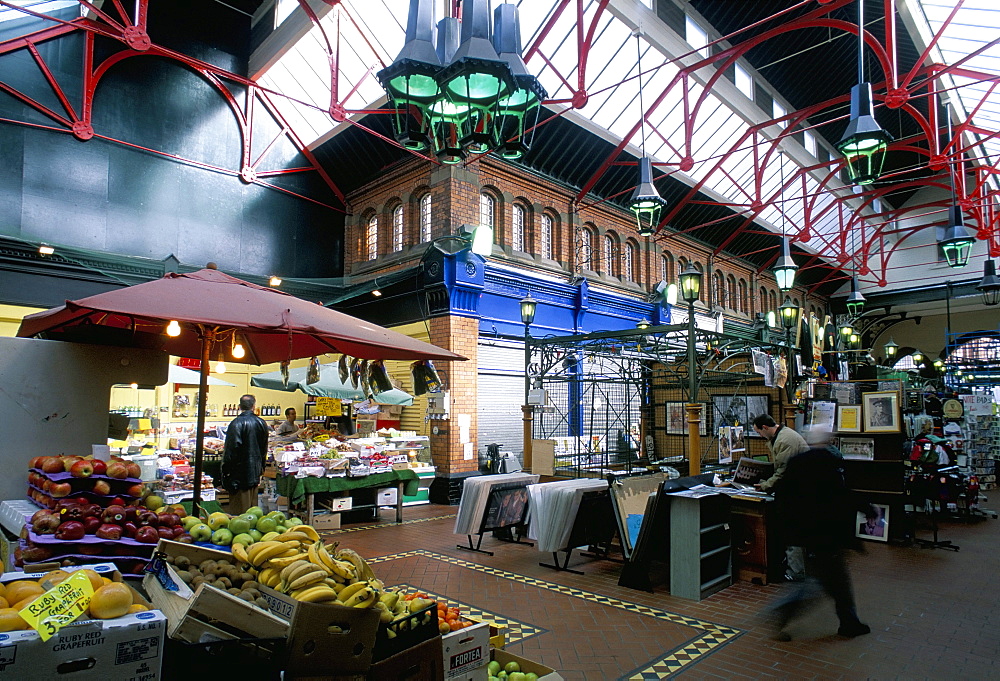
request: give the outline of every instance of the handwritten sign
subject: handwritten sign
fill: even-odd
[[[341,403],[340,399],[325,397],[317,397],[315,412],[316,416],[325,416],[338,417],[342,415]]]
[[[979,416],[988,416],[993,414],[993,403],[992,396],[988,393],[975,393],[970,395],[962,395],[961,398],[967,413]]]
[[[76,620],[87,608],[94,593],[93,587],[88,576],[81,571],[76,573],[37,598],[19,612],[20,616],[33,628],[38,632],[42,640],[46,641],[57,633],[60,629]]]

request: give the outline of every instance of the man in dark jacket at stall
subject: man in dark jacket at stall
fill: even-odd
[[[225,446],[221,470],[223,487],[230,493],[229,513],[233,515],[241,514],[257,503],[257,492],[262,474],[266,456],[269,429],[264,420],[254,414],[255,396],[246,393],[240,399],[239,405],[241,412],[229,425],[226,433]]]
[[[812,449],[793,455],[789,460],[784,474],[772,490],[790,544],[804,547],[807,581],[790,585],[791,592],[774,606],[779,619],[776,640],[792,640],[785,628],[790,620],[818,596],[819,587],[834,600],[835,610],[840,622],[838,634],[849,638],[870,633],[870,627],[859,620],[856,611],[852,585],[846,561],[846,550],[860,546],[854,535],[856,512],[868,510],[866,505],[859,505],[845,483],[841,457],[823,445],[827,439],[813,432],[809,438]]]

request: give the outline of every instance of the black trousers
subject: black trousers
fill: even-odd
[[[834,600],[836,613],[842,627],[850,628],[860,624],[856,611],[852,584],[847,565],[845,550],[828,550],[810,551],[806,549],[806,581],[789,585],[790,591],[773,606],[779,617],[779,628],[783,628],[794,616],[818,600],[824,593]]]

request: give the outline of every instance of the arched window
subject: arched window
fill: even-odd
[[[551,216],[543,213],[541,219],[539,238],[539,254],[546,259],[552,259],[553,223]]]
[[[377,258],[378,254],[378,219],[377,215],[372,215],[368,222],[366,234],[366,248],[368,260],[373,260]]]
[[[771,309],[769,306],[768,293],[766,288],[762,286],[759,291],[758,306],[757,312],[765,313]]]
[[[700,292],[699,299],[702,303],[706,303],[709,298],[710,293],[709,289],[710,287],[702,285]],[[696,261],[692,263],[697,271],[702,274],[702,281],[705,282],[704,275],[704,268],[702,264]]]
[[[669,254],[664,254],[661,258],[661,269],[660,276],[662,281],[669,283],[673,283],[673,265],[672,256]]]
[[[511,235],[511,247],[513,251],[526,252],[525,243],[525,209],[521,206],[514,203],[512,212]]]
[[[622,257],[622,278],[626,281],[636,281],[635,272],[635,267],[637,250],[635,246],[632,242],[626,242]]]
[[[404,237],[403,210],[402,203],[394,208],[393,213],[393,249],[395,253],[403,250]]]
[[[747,283],[744,279],[740,279],[738,283],[738,311],[744,314],[749,314],[748,288]]]
[[[428,192],[422,196],[419,203],[420,215],[420,238],[421,242],[429,242],[432,238],[432,228],[431,217],[432,201],[431,194]]]
[[[724,275],[720,270],[714,270],[713,277],[711,296],[710,300],[713,300],[715,306],[722,308],[726,307],[726,289]]]
[[[727,277],[727,306],[731,309],[736,310],[739,306],[737,291],[736,281],[734,276],[730,274]]]
[[[496,214],[496,199],[488,193],[482,191],[480,203],[480,224],[489,227],[493,230],[493,243],[498,243],[498,237],[495,218]]]
[[[602,270],[604,274],[614,276],[614,257],[615,251],[613,238],[610,234],[606,234],[602,239]]]
[[[595,229],[591,227],[585,226],[578,230],[578,252],[579,264],[581,269],[594,270],[596,269],[594,261],[594,241]]]
[[[777,295],[774,291],[770,291],[769,294],[770,305],[769,310],[773,310],[777,313],[779,306]]]

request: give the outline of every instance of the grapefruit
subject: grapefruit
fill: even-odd
[[[8,603],[18,603],[29,597],[33,598],[43,593],[45,589],[36,582],[27,580],[23,580],[8,584],[5,597]]]
[[[133,603],[132,594],[128,586],[121,583],[111,583],[103,586],[95,592],[89,606],[89,611],[93,617],[101,619],[111,619],[119,617],[128,613]]]
[[[4,608],[0,610],[0,632],[6,632],[20,630],[27,630],[29,626],[26,621],[22,619],[15,608]]]

